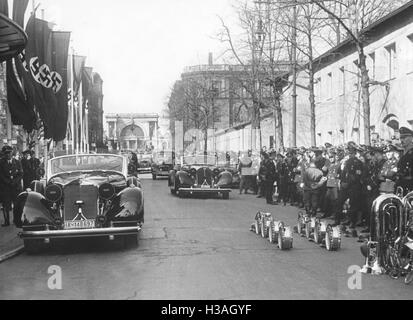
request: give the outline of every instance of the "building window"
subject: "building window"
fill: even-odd
[[[369,70],[369,74],[370,78],[374,80],[376,77],[376,57],[374,52],[368,55],[368,66],[367,66]]]
[[[316,98],[315,96],[316,103],[320,103],[322,99],[322,81],[321,77],[320,77],[316,79],[315,84],[316,85],[315,92]]]
[[[354,79],[353,83],[354,87],[353,90],[355,91],[359,91],[360,87],[360,74],[359,63],[358,59],[357,59],[353,61],[353,66],[354,64],[353,71]]]
[[[396,44],[394,43],[390,45],[385,47],[385,48],[387,52],[387,71],[388,69],[387,79],[391,79],[395,78],[396,74],[396,63],[397,59]]]
[[[344,67],[340,67],[342,68],[339,68],[339,95],[344,95],[345,93],[345,86],[346,82],[345,81],[345,71]]]
[[[333,95],[333,85],[332,74],[331,72],[327,74],[328,78],[327,79],[327,87],[328,85],[327,89],[328,99],[332,99]]]
[[[213,84],[213,88],[215,97],[221,97],[222,91],[221,84],[223,83],[220,81],[214,81]]]
[[[228,93],[227,87],[227,83],[226,79],[222,79],[221,88],[221,96],[225,98],[229,97],[228,96],[227,91]]]
[[[410,69],[406,71],[409,73],[413,70],[413,34],[411,34],[406,37],[410,40],[410,42],[409,51],[408,49],[409,54],[406,54],[406,59],[408,59],[407,61],[409,68]]]

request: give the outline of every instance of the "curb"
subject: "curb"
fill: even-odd
[[[24,251],[24,246],[22,245],[17,248],[6,253],[0,256],[0,263],[1,263],[16,256],[20,254]]]

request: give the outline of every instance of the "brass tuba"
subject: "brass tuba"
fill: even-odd
[[[381,274],[387,271],[389,267],[387,250],[389,242],[395,240],[401,233],[405,224],[405,206],[402,199],[398,195],[390,194],[383,194],[376,199],[372,206],[370,220],[370,239],[362,248],[362,252],[366,259],[366,263],[362,270],[363,273]]]

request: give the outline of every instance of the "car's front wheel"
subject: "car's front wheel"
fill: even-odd
[[[179,182],[176,180],[179,179],[175,177],[173,180],[172,186],[171,189],[171,193],[174,195],[176,195],[179,190]]]

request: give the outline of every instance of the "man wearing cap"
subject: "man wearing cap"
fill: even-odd
[[[372,157],[370,161],[366,162],[363,180],[363,196],[364,200],[363,202],[364,206],[363,213],[363,222],[367,225],[367,229],[361,231],[364,233],[368,233],[370,230],[371,221],[370,220],[371,216],[370,216],[372,205],[374,201],[380,194],[380,187],[381,179],[380,175],[386,160],[384,156],[384,152],[383,148],[377,147],[369,147],[369,153]]]
[[[287,152],[287,156],[285,160],[288,172],[288,179],[287,184],[288,182],[287,193],[287,197],[290,202],[291,206],[292,205],[297,201],[297,192],[295,182],[295,178],[296,174],[295,170],[298,164],[298,160],[296,156],[296,151],[292,149],[291,149]]]
[[[266,200],[267,204],[273,204],[273,187],[275,179],[276,172],[274,163],[273,161],[267,153],[263,153],[264,160],[261,164],[260,170],[259,174],[264,188]],[[274,156],[274,152],[270,155]]]
[[[326,177],[327,176],[330,165],[330,161],[323,156],[323,150],[319,148],[314,148],[313,151],[315,155],[314,161],[317,168],[323,172],[324,177]],[[320,188],[319,193],[319,198],[320,196],[319,202],[320,208],[325,214],[326,208],[324,208],[325,200],[327,189],[326,185],[325,185]]]
[[[358,149],[357,146],[354,142],[349,142],[347,147],[349,156],[348,160],[343,163],[338,172],[340,179],[340,191],[337,210],[335,216],[335,224],[337,225],[341,224],[342,214],[342,209],[345,203],[349,199],[350,201],[350,209],[349,213],[350,223],[350,228],[354,229],[356,226],[358,214],[362,208],[362,187],[363,167],[363,163],[356,157]]]
[[[410,129],[405,127],[401,127],[399,131],[401,143],[404,150],[397,167],[398,171],[398,178],[397,185],[403,188],[405,194],[413,190],[413,131]]]
[[[5,146],[2,150],[4,157],[0,161],[0,197],[3,203],[4,224],[2,226],[6,227],[10,225],[10,212],[12,208],[12,205],[22,191],[22,182],[23,172],[20,161],[13,158],[13,149],[9,146]]]
[[[36,180],[40,179],[40,177],[38,177],[38,170],[40,163],[40,161],[34,157],[34,152],[31,150],[27,150],[23,152],[23,157],[21,161],[21,163],[23,171],[23,181],[24,189],[28,189],[33,181]]]
[[[306,169],[303,175],[304,191],[304,201],[305,209],[307,214],[313,216],[311,217],[316,217],[318,206],[319,206],[320,190],[325,184],[327,178],[323,176],[323,172],[317,168],[315,163],[313,160],[310,164],[309,168]]]
[[[324,211],[324,215],[320,218],[327,218],[331,216],[336,212],[337,208],[338,195],[339,183],[339,178],[338,171],[341,165],[341,161],[344,157],[343,152],[330,149],[329,152],[329,157],[330,165],[327,176],[327,183],[326,185],[327,189],[326,194],[323,205]]]

